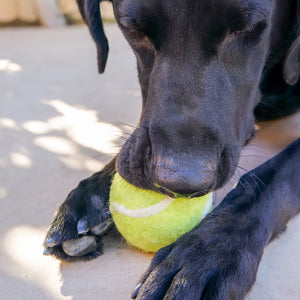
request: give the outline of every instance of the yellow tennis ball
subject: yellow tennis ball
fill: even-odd
[[[117,172],[113,179],[110,191],[110,209],[112,216],[117,228],[123,237],[132,245],[147,252],[156,252],[161,248],[170,244],[176,240],[181,236],[195,227],[206,215],[212,209],[212,194],[194,198],[186,198],[182,197],[172,198],[156,192],[135,187],[127,182]]]

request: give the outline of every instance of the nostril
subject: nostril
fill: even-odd
[[[220,163],[220,165],[222,165],[226,162],[227,158],[227,153],[226,149],[224,149],[221,154]]]
[[[151,189],[153,186],[151,180],[152,167],[151,163],[152,157],[152,147],[151,140],[149,134],[149,130],[148,125],[144,123],[139,127],[135,129],[135,130],[122,147],[121,151],[119,153],[116,164],[116,168],[120,175],[130,183],[141,188]]]
[[[146,158],[149,162],[150,161],[152,156],[152,152],[151,147],[149,142],[149,145],[146,149]]]
[[[217,176],[218,186],[220,186],[224,185],[228,178],[230,178],[231,174],[230,170],[233,168],[231,168],[232,164],[232,155],[230,149],[226,148],[224,148],[221,154],[220,161],[217,172]]]

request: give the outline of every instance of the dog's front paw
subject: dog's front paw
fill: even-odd
[[[88,260],[96,257],[102,254],[102,240],[101,236],[106,233],[113,223],[109,210],[108,203],[109,192],[111,179],[113,172],[108,172],[104,170],[83,181],[69,194],[67,198],[59,208],[56,213],[53,221],[47,233],[44,243],[44,255],[53,255],[61,260],[72,261],[83,259]]]
[[[259,262],[262,255],[262,246],[254,236],[255,230],[250,231],[251,224],[244,224],[246,227],[242,230],[236,225],[234,217],[228,218],[221,214],[219,215],[213,212],[196,228],[183,236],[174,243],[162,249],[156,253],[150,266],[133,293],[131,297],[135,299],[152,300],[166,299],[179,300],[192,300],[196,299],[209,300],[243,299],[254,283]]]

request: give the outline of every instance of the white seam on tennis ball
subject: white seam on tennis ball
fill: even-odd
[[[158,203],[153,205],[146,208],[136,209],[129,209],[122,205],[115,202],[113,203],[112,204],[111,210],[119,213],[126,216],[134,218],[143,218],[158,214],[159,213],[167,208],[172,204],[175,199],[176,198],[166,197],[163,200]]]
[[[161,201],[151,206],[146,208],[136,209],[129,209],[124,206],[124,205],[116,203],[116,202],[112,203],[111,207],[111,211],[113,212],[117,212],[123,215],[134,218],[143,218],[158,214],[159,213],[169,207],[173,202],[176,198],[166,197]],[[208,214],[212,204],[212,193],[208,195],[208,199],[205,205],[202,215],[201,219],[205,217]]]
[[[202,219],[208,214],[212,206],[213,196],[212,198],[213,193],[211,193],[208,195],[208,199],[205,205],[201,218]]]

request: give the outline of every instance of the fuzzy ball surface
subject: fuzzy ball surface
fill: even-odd
[[[117,173],[116,173],[113,179],[110,191],[110,209],[114,221],[117,228],[123,237],[132,245],[146,252],[156,252],[161,248],[172,243],[185,233],[193,229],[206,215],[212,208],[212,194],[208,194],[202,197],[190,198],[181,197],[173,198],[167,196],[153,191],[141,189],[130,184],[126,181]]]

